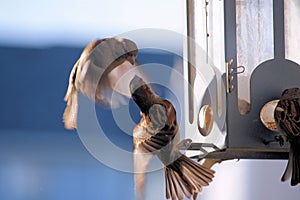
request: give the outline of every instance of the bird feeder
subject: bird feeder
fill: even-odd
[[[186,5],[187,18],[186,31],[188,38],[185,52],[188,60],[184,65],[184,75],[190,84],[185,89],[185,137],[194,140],[188,153],[191,155],[209,158],[231,159],[238,158],[284,159],[288,157],[288,147],[272,141],[277,132],[273,116],[274,109],[283,89],[300,86],[300,59],[298,51],[300,47],[300,3],[296,0],[269,0],[263,1],[253,0],[223,0],[213,1],[205,0],[201,1],[187,0]]]

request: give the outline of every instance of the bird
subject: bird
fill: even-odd
[[[136,44],[131,40],[123,38],[105,38],[103,39],[98,39],[91,42],[87,45],[74,65],[69,77],[69,81],[67,91],[64,99],[67,103],[63,116],[63,120],[65,128],[70,130],[77,127],[78,101],[79,92],[81,93],[97,103],[99,105],[105,108],[115,108],[125,103],[125,96],[130,97],[131,95],[128,86],[130,80],[117,86],[117,82],[124,73],[130,70],[134,69],[136,74],[142,74],[140,70],[135,68],[138,64],[136,60],[138,49]],[[113,94],[117,98],[112,98]]]
[[[154,93],[148,84],[140,77],[136,75],[130,82],[130,89],[132,98],[139,108],[141,112],[141,121],[134,127],[133,134],[133,152],[136,190],[138,199],[143,199],[146,174],[148,165],[153,156],[157,156],[162,163],[165,177],[166,193],[166,198],[174,200],[178,199],[191,198],[194,194],[202,191],[202,187],[208,185],[214,177],[215,171],[205,167],[180,152],[181,147],[186,149],[191,144],[191,139],[186,139],[180,142],[180,132],[176,116],[176,111],[172,103],[168,100],[162,98]]]
[[[291,178],[291,182],[290,183],[292,187],[300,183],[300,88],[291,88],[289,89],[285,89],[282,93],[281,97],[275,109],[274,116],[275,121],[277,126],[277,128],[280,132],[282,137],[282,141],[288,141],[290,145],[289,155],[288,162],[287,166],[281,179],[281,181],[286,181]]]

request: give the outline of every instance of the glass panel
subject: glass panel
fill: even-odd
[[[225,93],[222,86],[221,74],[225,73],[225,67],[224,34],[224,2],[220,0],[216,1],[203,0],[201,1],[195,1],[195,39],[197,43],[206,53],[206,57],[200,59],[205,59],[206,63],[210,62],[210,64],[214,66],[214,70],[216,75],[217,83],[217,93],[218,113],[219,117],[222,113],[222,92]]]
[[[286,59],[288,59],[300,64],[300,58],[299,54],[300,46],[300,16],[300,1],[298,0],[285,0],[284,3],[284,11],[285,35],[285,55]]]
[[[196,35],[195,39],[198,45],[200,45],[204,51],[208,52],[208,56],[212,61],[214,66],[219,70],[224,73],[225,71],[224,65],[225,61],[224,50],[224,14],[223,1],[213,1],[203,0],[201,1],[195,1],[195,31]]]
[[[251,74],[256,67],[261,63],[274,57],[274,53],[273,30],[273,0],[236,0],[236,26],[237,62],[237,66],[245,66],[245,72],[238,75],[238,87],[239,109],[241,114],[247,114],[250,110],[250,82]]]

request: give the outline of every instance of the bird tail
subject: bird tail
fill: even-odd
[[[63,116],[63,121],[66,129],[72,130],[72,129],[76,128],[77,121],[78,105],[78,91],[76,91],[75,86],[75,81],[78,67],[80,63],[79,60],[78,60],[75,64],[72,70],[69,78],[69,82],[66,94],[64,98],[65,101],[67,101],[67,106],[65,109]]]
[[[293,154],[293,170],[292,174],[291,185],[294,186],[298,184],[299,182],[300,184],[300,154],[299,147],[294,148],[293,146],[294,151]],[[299,146],[299,144],[292,144],[295,145]]]
[[[282,178],[282,181],[286,181],[291,175],[291,185],[294,186],[300,183],[300,148],[298,143],[292,142],[290,144],[290,148],[288,164],[286,169]]]
[[[172,200],[180,199],[184,199],[184,196],[191,198],[195,192],[201,192],[203,186],[207,186],[212,180],[214,176],[214,171],[203,166],[184,155],[183,155],[172,163],[164,168],[165,175],[166,191],[166,195],[167,199],[173,198]]]
[[[72,91],[66,94],[65,101],[67,101],[67,105],[64,112],[63,117],[65,128],[71,130],[77,127],[77,123],[78,105],[78,92],[73,89],[72,90]]]

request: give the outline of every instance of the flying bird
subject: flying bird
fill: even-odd
[[[130,80],[123,80],[122,84],[116,84],[122,75],[129,70],[135,70],[134,74],[141,74],[141,71],[135,67],[137,64],[135,58],[137,57],[138,51],[136,44],[131,40],[120,38],[107,38],[93,41],[86,46],[77,62],[75,64],[70,74],[68,88],[64,100],[68,102],[63,115],[63,119],[66,129],[73,129],[77,127],[78,97],[80,92],[101,106],[111,108],[115,108],[124,103],[126,96],[130,97],[130,92],[128,86]]]
[[[274,116],[278,130],[282,133],[282,135],[290,144],[289,157],[287,166],[281,180],[285,181],[291,178],[291,185],[294,186],[300,183],[300,88],[292,88],[284,90],[278,103],[275,109]]]
[[[157,156],[163,164],[166,188],[166,198],[174,200],[178,199],[191,198],[194,194],[202,191],[202,187],[209,185],[214,176],[214,171],[199,164],[186,156],[179,151],[182,147],[188,147],[191,141],[189,138],[180,142],[180,137],[179,128],[176,117],[176,111],[171,102],[158,96],[151,90],[150,86],[146,84],[142,78],[135,76],[130,83],[130,89],[132,98],[139,108],[140,109],[142,118],[133,131],[135,180],[138,198],[142,199],[144,195],[143,192],[145,181],[145,176],[147,171],[147,167],[152,157]]]

